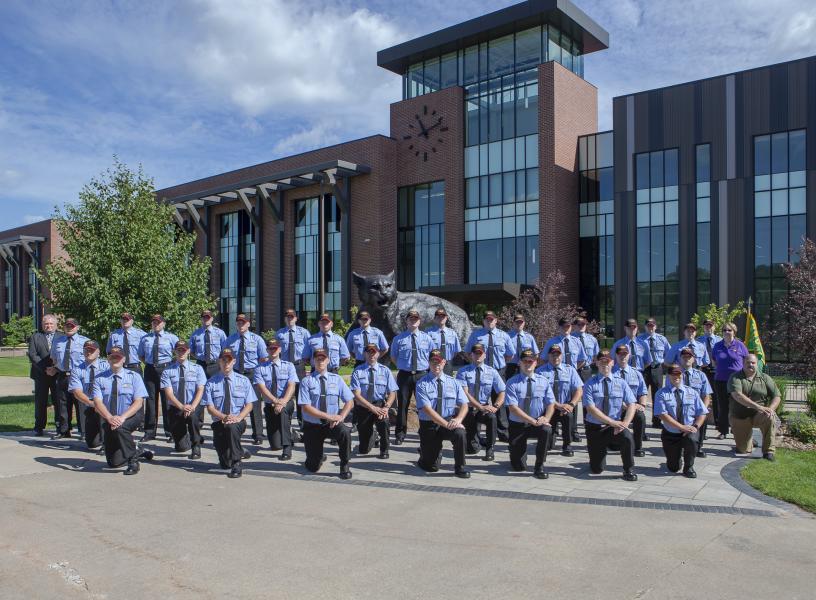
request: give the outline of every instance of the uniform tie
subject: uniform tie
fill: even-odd
[[[203,357],[205,361],[209,361],[213,359],[211,351],[211,338],[209,329],[205,329],[204,336],[204,348]]]
[[[683,426],[683,411],[682,392],[679,388],[675,389],[674,393],[677,405],[676,412],[676,420]]]
[[[130,363],[130,347],[128,333],[127,329],[123,329],[123,352],[127,363]]]
[[[437,411],[441,417],[445,418],[444,411],[444,402],[443,387],[441,379],[437,378],[436,380],[437,392]]]
[[[112,415],[117,416],[119,411],[118,400],[118,381],[119,375],[114,374],[110,393],[110,411]]]
[[[411,363],[410,367],[413,374],[417,371],[418,359],[418,355],[416,339],[416,335],[413,332],[411,335]]]
[[[328,347],[328,333],[324,333],[322,334],[323,340],[323,349],[328,353],[329,348]]]
[[[295,348],[294,331],[290,329],[288,333],[288,341],[287,358],[289,362],[294,363],[295,361],[294,356]]]
[[[368,333],[364,328],[362,332],[363,334],[363,350],[367,347],[369,342]]]
[[[657,366],[657,356],[655,342],[654,337],[650,335],[649,340],[650,351],[652,358],[652,366],[655,367]]]
[[[606,376],[603,379],[603,397],[602,410],[605,415],[609,416],[609,380]]]
[[[225,377],[223,381],[224,381],[224,401],[222,413],[226,416],[230,416],[232,411],[231,393],[230,386],[230,380]]]
[[[374,368],[370,367],[368,375],[368,386],[366,392],[366,398],[369,402],[373,402],[374,398],[375,374]]]
[[[633,340],[630,340],[629,344],[630,348],[630,354],[629,365],[636,368],[636,359],[635,344]]]
[[[711,357],[712,351],[711,336],[709,335],[710,336],[706,336],[706,348],[709,355],[709,360]]]
[[[441,344],[440,342],[442,352],[446,359],[447,360],[449,359],[447,351],[445,333],[444,328],[443,326],[440,330],[440,338]]]
[[[278,397],[278,386],[277,367],[274,361],[271,364],[272,373],[271,384],[272,389],[270,390],[275,397]]]
[[[73,336],[68,336],[64,352],[63,361],[63,371],[67,373],[71,371],[71,356],[70,358],[72,340]]]
[[[488,333],[488,337],[487,360],[487,364],[492,367],[493,365],[494,343],[492,329]]]
[[[180,365],[179,368],[178,395],[177,399],[182,405],[186,404],[186,387],[185,370],[184,365]]]
[[[686,386],[690,386],[690,371],[686,371],[684,374],[684,381]]]
[[[530,413],[531,406],[533,394],[533,379],[528,376],[526,384],[526,393],[524,401],[524,412],[529,415]]]
[[[320,393],[318,403],[318,410],[326,412],[327,408],[327,399],[326,378],[323,374],[319,377],[320,381]]]
[[[240,373],[244,373],[245,357],[245,338],[243,334],[241,334],[238,352],[239,354],[238,359],[238,363],[237,368]]]
[[[87,395],[90,396],[92,393],[95,382],[95,366],[91,364],[89,371],[90,371],[89,378],[88,387],[88,391]]]
[[[481,379],[481,367],[477,366],[475,370],[474,396],[478,402],[480,401]]]
[[[562,344],[564,347],[564,362],[568,365],[572,365],[572,356],[570,350],[570,345],[567,336],[562,336]]]
[[[553,379],[554,385],[553,384],[555,398],[557,403],[562,403],[560,397],[560,392],[561,386],[559,376],[559,367],[554,367],[554,375]]]
[[[159,354],[160,334],[157,332],[154,333],[154,338],[152,350],[152,364],[154,368],[158,366],[159,362]]]
[[[517,360],[520,360],[520,356],[522,348],[522,333],[520,330],[517,334],[516,349],[516,356]]]

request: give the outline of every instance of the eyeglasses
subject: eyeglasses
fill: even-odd
[[[732,333],[735,332],[731,329],[723,329],[723,332],[726,333]]]

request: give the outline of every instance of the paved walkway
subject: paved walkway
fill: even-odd
[[[32,403],[33,401],[33,382],[30,378],[24,377],[18,377],[0,376],[0,397],[15,396],[21,396],[32,395]]]

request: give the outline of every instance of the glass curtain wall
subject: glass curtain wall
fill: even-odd
[[[695,156],[696,185],[695,189],[696,207],[696,274],[697,296],[697,313],[701,314],[702,309],[712,302],[712,278],[711,209],[711,175],[710,144],[701,144],[696,147]]]
[[[398,195],[398,289],[405,291],[413,291],[419,288],[444,285],[444,242],[445,190],[443,181],[401,188]]]
[[[229,334],[236,332],[235,317],[240,313],[246,314],[255,326],[256,293],[255,268],[255,228],[246,212],[240,211],[220,215],[220,326]]]

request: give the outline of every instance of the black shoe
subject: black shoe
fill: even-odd
[[[124,475],[134,475],[139,473],[140,468],[138,460],[134,460],[129,462],[127,468],[124,472]]]
[[[468,447],[466,449],[466,454],[469,455],[473,455],[478,454],[479,450],[478,448]]]
[[[511,462],[511,470],[515,471],[516,472],[522,472],[526,471],[526,465],[522,464],[512,464]]]
[[[718,440],[724,440],[727,438],[727,434],[721,433],[715,438]]]
[[[404,440],[404,436],[402,435],[398,435],[395,437],[394,444],[394,445],[398,446],[403,444]]]
[[[637,481],[637,478],[638,479],[636,474],[630,470],[631,471],[625,471],[623,475],[623,479],[626,481],[631,481],[629,482]]]
[[[345,467],[345,469],[341,469],[339,476],[341,480],[348,480],[352,478],[352,474],[348,467]]]
[[[35,429],[33,432],[34,437],[44,437],[45,435],[44,431],[40,429]]]
[[[284,448],[279,460],[283,461],[287,461],[291,459],[292,457],[291,450],[289,447],[285,447],[287,448]]]
[[[193,460],[201,458],[201,454],[200,447],[198,446],[193,446],[189,458]]]
[[[482,460],[485,461],[493,461],[494,459],[494,451],[492,448],[488,448],[485,453],[485,455]]]
[[[576,433],[575,432],[572,436],[572,441],[575,442],[580,442],[582,441],[582,437],[580,434]]]
[[[142,439],[141,440],[142,443],[152,441],[156,439],[156,434],[154,433],[145,433]]]
[[[244,450],[241,457],[243,461],[244,460],[247,460],[251,458],[251,453],[248,451]]]
[[[535,468],[533,476],[538,479],[547,479],[548,477],[548,473],[544,470],[543,466],[537,466]]]
[[[319,465],[321,466],[326,462],[327,458],[328,457],[324,454],[323,454],[320,460]]]
[[[369,451],[363,451],[363,450],[359,445],[358,447],[357,445],[356,452],[359,456],[364,456],[369,454],[370,453],[370,449]]]
[[[388,450],[387,450],[380,452],[380,453],[378,458],[383,459],[387,459],[389,458],[389,454]]]
[[[463,468],[459,468],[455,470],[455,476],[462,479],[467,479],[471,477],[470,472]]]
[[[642,436],[642,441],[649,441],[649,439],[650,439],[648,434],[644,432]]]
[[[167,435],[166,440],[164,440],[168,443],[172,443],[174,441],[172,435]]]
[[[574,456],[574,451],[569,447],[567,447],[562,450],[561,454],[566,457],[570,457]]]
[[[292,437],[293,443],[298,443],[302,441],[302,436],[300,432],[301,431],[296,430],[294,431],[293,432]]]
[[[509,439],[507,435],[508,434],[500,433],[497,435],[498,440],[502,442],[509,442]]]
[[[436,472],[440,469],[436,466],[428,466],[418,460],[416,464],[417,464],[418,467],[427,472]]]
[[[96,450],[96,454],[101,456],[105,454],[105,450],[104,446],[105,445],[101,446]]]
[[[233,465],[228,475],[228,478],[240,478],[242,475],[242,468],[240,464],[241,463],[235,463],[237,464]]]
[[[771,462],[775,462],[775,454],[772,452],[768,452],[763,454],[763,458]]]
[[[58,432],[51,436],[50,440],[68,439],[72,437],[70,432],[62,433]]]
[[[252,443],[252,445],[262,445],[263,443],[263,441],[259,438],[253,438]]]
[[[706,452],[702,450],[698,450],[696,454],[696,457],[699,458],[706,458]]]
[[[639,457],[645,457],[645,451],[641,450],[635,450],[634,452],[634,456]]]
[[[697,476],[696,472],[693,468],[683,469],[683,475],[688,478],[696,478]]]

